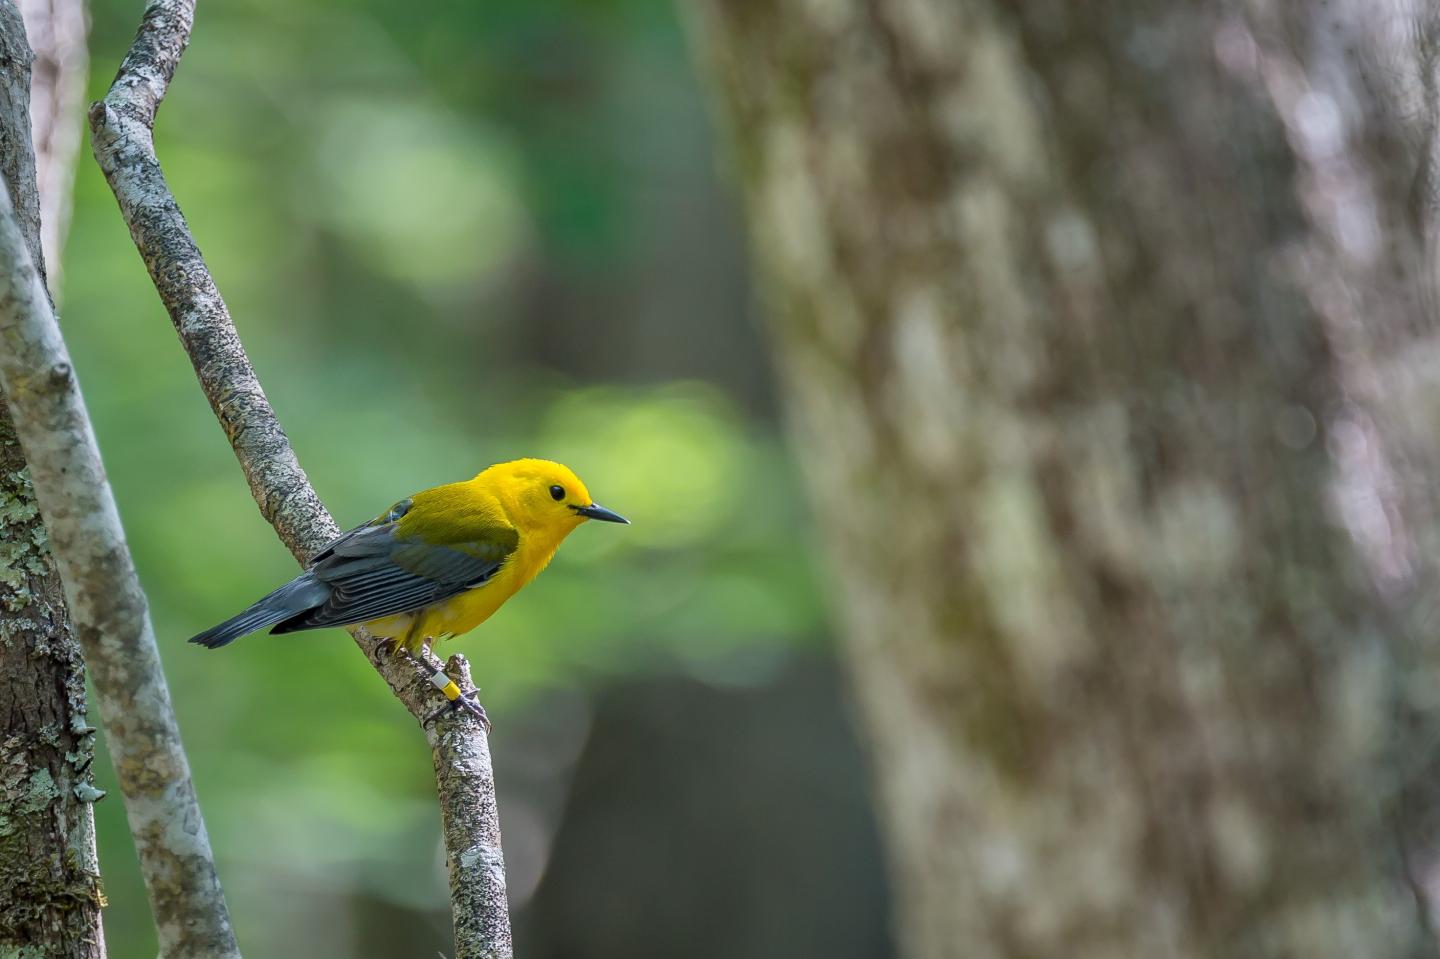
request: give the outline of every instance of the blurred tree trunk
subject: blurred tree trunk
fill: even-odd
[[[31,71],[31,114],[38,191],[41,208],[41,240],[52,297],[59,298],[63,245],[70,221],[76,161],[80,145],[89,61],[87,48],[88,14],[84,0],[17,0],[31,48],[35,55]]]
[[[910,957],[1211,956],[1393,957],[1436,953],[1426,897],[1440,886],[1434,808],[1437,672],[1416,641],[1435,606],[1440,367],[1426,254],[1434,192],[1426,157],[1434,140],[1433,25],[1371,0],[1223,3],[932,0],[695,0],[694,37],[731,136],[801,457],[831,559],[836,602],[888,834],[901,942]]]
[[[5,706],[0,736],[0,954],[93,959],[106,955],[99,914],[102,899],[96,855],[89,766],[93,756],[94,732],[87,723],[83,657],[72,632],[62,590],[11,417],[0,394],[0,700]],[[43,274],[41,210],[30,124],[30,51],[18,12],[8,0],[0,0],[0,163],[33,258]],[[48,149],[40,156],[50,188],[68,195],[74,156],[54,157]],[[78,123],[78,117],[50,117],[48,128]],[[83,16],[81,4],[57,2],[51,6]]]

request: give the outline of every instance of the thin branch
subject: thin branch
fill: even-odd
[[[90,423],[43,279],[33,264],[7,191],[0,190],[0,382],[7,396],[64,585],[68,604],[94,684],[155,918],[162,954],[175,959],[239,956],[165,683],[145,598],[138,581]]]
[[[154,148],[152,125],[193,27],[194,0],[150,0],[137,36],[104,100],[90,108],[94,153],[214,412],[230,440],[258,507],[290,551],[302,563],[340,531],[312,488],[253,371],[224,302],[166,182]],[[434,762],[448,864],[458,959],[509,957],[512,952],[497,808],[487,736],[476,718],[459,712],[425,728]],[[420,721],[440,702],[424,671],[407,657],[387,655],[384,644],[359,629],[352,631],[357,644],[408,711]],[[456,654],[446,668],[465,692],[473,690],[464,658]],[[426,665],[437,669],[438,661],[426,653]]]

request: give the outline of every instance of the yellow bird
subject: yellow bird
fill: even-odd
[[[545,568],[566,536],[589,519],[626,524],[627,519],[594,503],[582,481],[565,465],[540,459],[523,459],[491,466],[472,479],[429,489],[397,502],[382,515],[339,536],[316,554],[301,574],[230,619],[195,636],[189,641],[214,649],[268,626],[273,634],[361,624],[412,654],[435,640],[465,633],[486,620],[507,600]],[[460,691],[442,672],[430,678],[454,704]],[[466,705],[484,716],[475,703]]]

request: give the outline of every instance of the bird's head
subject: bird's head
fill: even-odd
[[[574,472],[562,464],[541,459],[522,459],[489,467],[476,478],[492,480],[501,491],[517,521],[533,529],[553,531],[562,536],[590,519],[627,524],[628,520],[594,502],[584,484]]]

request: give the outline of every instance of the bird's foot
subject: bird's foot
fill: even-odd
[[[430,682],[446,696],[447,702],[427,716],[423,722],[427,726],[441,716],[454,711],[465,710],[478,718],[488,735],[491,731],[492,725],[484,708],[478,701],[478,690],[462,693],[456,683],[442,670],[436,669],[430,676]]]

